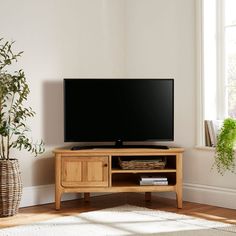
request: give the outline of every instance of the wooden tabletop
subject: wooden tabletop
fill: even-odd
[[[126,154],[137,153],[142,154],[140,153],[147,154],[151,154],[149,153],[157,154],[164,153],[168,154],[175,153],[183,153],[185,149],[181,148],[173,148],[175,147],[167,149],[145,148],[99,148],[83,149],[79,150],[61,149],[56,149],[53,151],[55,154],[60,153],[66,154],[64,153],[73,154],[84,154],[82,153],[90,154],[88,153],[95,154],[108,154],[106,155],[115,154],[119,155]]]

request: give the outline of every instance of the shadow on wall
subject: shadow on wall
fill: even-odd
[[[63,120],[63,80],[59,81],[45,81],[43,84],[43,106],[44,112],[43,110],[44,118],[44,126],[43,139],[46,145],[49,146],[54,146],[62,145],[64,141],[63,139],[64,135],[63,128],[64,127]]]
[[[41,156],[34,161],[33,166],[33,181],[34,185],[42,185],[54,183],[54,160],[52,152],[52,148],[58,147],[63,145],[63,80],[57,81],[49,79],[43,83],[43,125],[44,123],[43,130],[43,134],[42,139],[44,140],[46,147],[46,152]]]
[[[63,80],[57,81],[49,79],[43,83],[43,122],[44,126],[43,135],[42,139],[44,140],[46,147],[46,151],[41,157],[37,158],[33,165],[33,181],[34,185],[42,185],[54,183],[54,160],[53,156],[52,151],[55,147],[62,146],[64,142],[63,139],[63,126],[64,128],[63,121]]]
[[[54,158],[52,157],[52,153],[47,153],[43,155],[46,155],[48,157],[41,158],[37,158],[35,162],[34,160],[33,171],[33,181],[34,185],[45,185],[55,183],[54,176]]]
[[[43,83],[43,104],[44,124],[43,139],[46,146],[53,149],[58,148],[66,148],[72,145],[76,145],[80,144],[82,146],[93,145],[97,145],[101,144],[101,143],[97,142],[93,142],[87,143],[88,142],[72,143],[64,143],[64,113],[63,108],[64,104],[63,97],[63,80],[56,81],[52,79],[49,79]],[[113,142],[104,142],[103,144],[106,145],[113,144]],[[45,152],[44,156],[48,156]]]

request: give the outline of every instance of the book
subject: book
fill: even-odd
[[[152,185],[168,185],[168,181],[154,181],[154,184]]]
[[[158,178],[156,179],[140,179],[140,181],[147,182],[156,182],[160,181],[160,182],[164,181],[168,181],[167,178],[162,178],[164,179]]]
[[[140,179],[143,181],[154,181],[163,180],[167,181],[167,177],[158,175],[150,175],[146,174],[144,175],[140,175]]]
[[[217,142],[217,136],[223,124],[223,120],[206,120],[205,123],[205,134],[206,142],[206,146],[211,146],[215,147]]]
[[[166,182],[169,180],[140,180],[140,182],[147,183],[160,182]]]
[[[146,181],[140,181],[140,185],[144,186],[153,185],[168,185],[168,181],[148,181],[150,182]]]
[[[212,146],[209,132],[207,121],[205,119],[204,123],[205,133],[205,145],[209,147],[211,147]]]

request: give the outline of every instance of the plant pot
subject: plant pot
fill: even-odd
[[[18,211],[21,198],[22,194],[22,182],[20,173],[19,168],[19,164],[18,160],[14,159],[9,159],[11,160],[0,160],[0,217],[3,217],[15,215]]]

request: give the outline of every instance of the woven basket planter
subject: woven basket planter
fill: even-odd
[[[18,211],[21,198],[22,194],[22,182],[20,173],[19,168],[19,164],[18,160],[13,159],[11,160],[0,160],[0,217],[3,217],[15,215]]]

